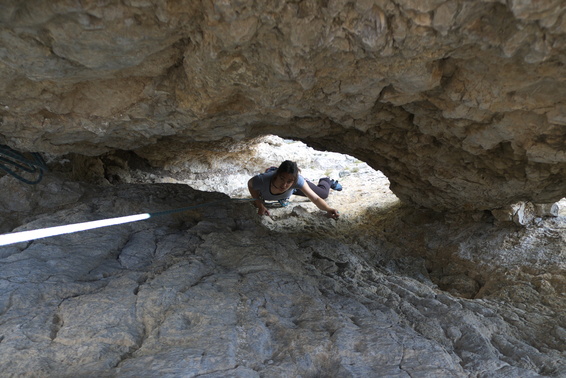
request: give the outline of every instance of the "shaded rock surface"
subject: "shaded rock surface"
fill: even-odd
[[[0,247],[0,368],[5,375],[121,377],[156,376],[254,377],[325,376],[356,377],[379,376],[529,377],[542,376],[563,377],[566,370],[566,280],[566,217],[540,218],[522,228],[498,223],[488,214],[442,214],[403,206],[387,188],[387,179],[378,172],[362,168],[343,177],[345,190],[332,193],[327,202],[345,211],[338,222],[327,218],[309,202],[294,197],[289,207],[272,209],[272,217],[258,217],[251,203],[231,202],[225,194],[196,191],[185,184],[157,182],[164,180],[185,180],[188,173],[156,177],[153,184],[129,183],[151,174],[133,170],[116,185],[97,185],[73,182],[65,174],[49,174],[45,185],[23,186],[10,177],[0,178],[0,185],[19,199],[16,209],[4,198],[2,214],[10,214],[13,227],[22,230],[211,203],[193,210],[134,223]],[[349,157],[326,157],[326,166],[346,169]],[[294,154],[304,167],[314,153]],[[281,148],[299,152],[294,143],[281,142]],[[304,171],[320,177],[321,170]],[[254,155],[259,162],[266,157]]]
[[[168,163],[179,151],[202,147],[195,142],[239,141],[267,134],[296,138],[323,149],[347,153],[382,171],[390,180],[392,189],[402,201],[438,210],[494,209],[520,201],[552,204],[566,193],[565,112],[566,9],[563,0],[519,1],[418,0],[233,2],[207,1],[133,1],[85,2],[4,0],[0,22],[0,141],[20,150],[46,152],[58,155],[73,153],[99,155],[115,149],[136,151],[154,162]]]

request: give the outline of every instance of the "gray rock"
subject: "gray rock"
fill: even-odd
[[[276,217],[269,223],[260,222],[250,203],[215,202],[219,195],[194,191],[185,185],[131,184],[87,189],[87,202],[66,205],[66,209],[53,213],[38,207],[32,227],[139,211],[151,207],[153,211],[205,202],[212,203],[180,217],[164,216],[142,222],[43,239],[15,247],[2,247],[0,263],[0,366],[4,374],[55,376],[208,376],[212,377],[309,376],[511,376],[559,375],[565,369],[563,295],[565,261],[562,217],[542,219],[539,226],[511,230],[475,220],[446,223],[435,214],[403,208],[389,208],[381,217],[369,216],[335,221],[321,216],[304,203],[299,213],[287,208],[273,209]],[[403,221],[419,218],[413,225]],[[423,268],[409,266],[421,261]],[[382,232],[391,227],[396,233]]]

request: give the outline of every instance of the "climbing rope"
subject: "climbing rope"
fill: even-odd
[[[48,169],[43,159],[39,153],[30,153],[31,158],[26,157],[25,155],[5,145],[0,145],[0,169],[11,175],[24,183],[33,185],[39,183],[42,179],[44,170]],[[25,172],[36,178],[33,179],[29,179],[22,176],[19,171]]]
[[[26,241],[83,231],[110,226],[134,222],[148,219],[154,217],[163,216],[212,205],[224,202],[241,202],[256,201],[252,198],[230,198],[201,204],[199,204],[175,209],[156,212],[139,214],[127,216],[111,218],[101,220],[71,224],[40,229],[12,233],[0,235],[0,246],[3,246]]]

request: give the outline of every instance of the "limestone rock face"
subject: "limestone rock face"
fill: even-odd
[[[565,269],[566,217],[540,219],[537,227],[501,228],[486,220],[449,219],[440,214],[397,205],[368,208],[366,215],[345,215],[337,222],[301,203],[273,210],[273,218],[259,218],[249,203],[230,202],[224,194],[199,192],[181,184],[130,184],[95,187],[67,183],[66,179],[52,177],[52,184],[67,189],[67,199],[40,186],[30,187],[31,195],[10,211],[18,222],[17,231],[208,203],[204,206],[174,215],[156,217],[139,222],[0,247],[0,369],[5,376],[138,377],[142,376],[271,377],[307,376],[342,377],[392,376],[509,377],[563,376],[566,366]],[[0,184],[7,189],[14,179],[5,176]]]
[[[551,204],[566,193],[566,127],[566,10],[563,0],[525,1],[464,0],[284,1],[271,2],[241,1],[34,1],[4,0],[0,17],[0,141],[17,149],[62,154],[73,152],[96,156],[112,149],[135,150],[143,148],[164,156],[171,147],[190,149],[190,142],[235,141],[270,133],[302,140],[314,146],[351,154],[385,173],[390,180],[392,189],[403,201],[436,209],[491,209],[522,201]]]

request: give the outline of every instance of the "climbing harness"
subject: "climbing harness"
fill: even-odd
[[[0,145],[0,169],[11,175],[24,183],[33,185],[39,183],[42,179],[44,171],[48,169],[45,162],[39,153],[30,153],[31,158],[27,157],[23,154],[5,145]],[[34,178],[29,179],[25,177],[20,173],[22,170]]]
[[[263,200],[264,206],[267,208],[273,209],[276,208],[280,208],[289,206],[291,203],[292,202],[287,199],[278,199],[280,200],[275,200],[271,201]]]
[[[146,213],[120,217],[110,218],[101,220],[71,224],[62,226],[58,226],[40,229],[12,233],[0,235],[0,246],[3,246],[16,243],[54,236],[72,233],[110,226],[128,223],[144,220],[154,217],[168,215],[220,203],[225,202],[242,202],[255,201],[255,198],[228,198],[211,202],[174,209],[150,213]]]

